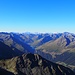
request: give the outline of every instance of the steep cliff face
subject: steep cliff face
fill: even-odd
[[[22,75],[75,75],[75,73],[68,68],[57,64],[51,62],[47,60],[36,54],[22,54],[24,55],[14,58],[13,58],[9,60],[4,60],[4,62],[2,61],[0,62],[0,66],[3,68],[7,69],[9,71],[15,73],[13,74]],[[5,64],[3,67],[2,64]],[[8,67],[5,67],[6,66]]]

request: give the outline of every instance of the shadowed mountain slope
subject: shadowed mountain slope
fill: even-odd
[[[10,58],[24,54],[22,53],[24,52],[22,52],[17,49],[13,47],[10,47],[1,42],[0,43],[0,59],[6,59]]]
[[[5,70],[5,69],[0,68],[0,75],[14,75],[14,74],[10,72]]]
[[[0,32],[0,41],[9,46],[9,47],[13,47],[20,51],[20,52],[27,53],[29,52],[34,53],[35,50],[29,45],[21,38],[19,33],[6,33],[2,32],[1,34]]]

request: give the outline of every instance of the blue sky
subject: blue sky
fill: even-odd
[[[52,33],[57,32],[70,32],[75,33],[75,0],[0,0],[0,31],[2,32],[6,31],[7,32],[47,32],[51,33],[54,32]]]

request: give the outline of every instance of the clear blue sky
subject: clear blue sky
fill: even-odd
[[[55,32],[70,32],[75,33],[75,0],[0,0],[0,31],[3,32],[5,31],[10,32],[50,32],[48,33],[52,32],[50,33]]]

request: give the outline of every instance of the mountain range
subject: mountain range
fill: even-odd
[[[30,53],[34,54],[38,54],[43,57],[40,57],[43,59],[44,58],[49,61],[46,62],[52,61],[50,62],[52,62],[62,65],[69,68],[75,72],[75,34],[66,32],[62,33],[40,33],[36,34],[28,33],[14,33],[0,32],[0,59],[2,63],[4,60],[8,60],[11,61],[12,59],[16,61],[16,58],[19,56],[23,56],[24,52],[26,54]],[[2,65],[1,63],[0,67]]]

